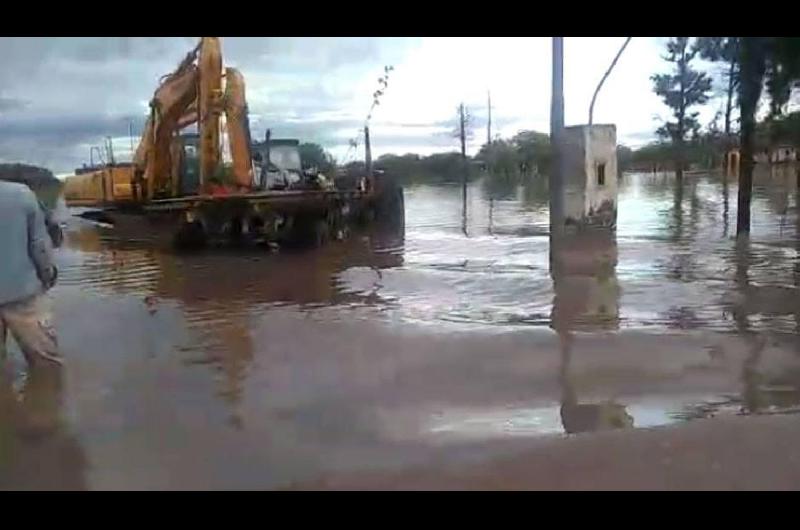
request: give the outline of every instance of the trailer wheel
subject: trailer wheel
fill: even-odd
[[[402,187],[393,180],[388,180],[383,183],[381,192],[376,199],[375,210],[375,216],[378,222],[382,224],[387,224],[391,226],[400,225],[404,224],[404,216],[405,212],[404,201],[404,191]]]
[[[183,223],[175,235],[173,243],[176,248],[180,250],[193,250],[203,248],[207,242],[207,236],[206,231],[202,223],[197,221]]]
[[[318,248],[324,246],[328,241],[330,234],[329,224],[325,220],[321,219],[314,222],[314,227],[313,242],[314,246]]]

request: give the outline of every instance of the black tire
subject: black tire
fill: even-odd
[[[405,211],[404,204],[404,192],[402,187],[392,180],[384,183],[382,191],[376,200],[375,209],[375,217],[380,224],[393,226],[397,225],[404,224],[404,215]]]
[[[198,221],[188,223],[184,223],[178,230],[174,237],[173,243],[176,249],[185,251],[192,250],[197,250],[203,248],[207,243],[207,236],[206,231],[202,223]]]
[[[328,242],[330,234],[330,230],[329,225],[327,221],[323,219],[318,219],[314,224],[314,231],[313,236],[312,243],[314,247],[319,248],[323,246]]]
[[[319,247],[325,244],[329,238],[330,231],[326,217],[309,216],[295,217],[287,239],[284,243],[288,248]]]

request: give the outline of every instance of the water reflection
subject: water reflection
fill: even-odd
[[[619,328],[619,287],[616,275],[617,255],[616,235],[613,231],[599,230],[564,235],[551,244],[551,271],[555,294],[551,314],[551,326],[556,332],[559,338],[561,362],[559,373],[559,383],[561,387],[561,400],[560,413],[564,430],[570,434],[592,431],[633,427],[633,419],[624,405],[608,399],[597,402],[580,402],[577,385],[571,370],[575,333],[595,331],[612,331]]]
[[[739,238],[735,244],[735,294],[728,308],[733,318],[737,332],[747,345],[747,353],[741,368],[742,396],[731,396],[727,399],[693,409],[686,417],[710,416],[716,414],[722,408],[732,408],[738,405],[741,413],[757,413],[795,408],[800,404],[800,364],[797,359],[777,354],[770,346],[782,346],[780,336],[772,336],[753,329],[752,317],[761,314],[781,315],[790,313],[797,321],[800,308],[795,292],[791,290],[753,284],[750,278],[750,265],[757,260],[749,238]],[[797,344],[786,348],[800,354]]]
[[[517,187],[479,181],[470,185],[465,198],[460,185],[414,186],[406,190],[406,228],[400,233],[368,232],[314,252],[288,253],[214,251],[192,256],[175,256],[79,222],[71,222],[65,247],[58,254],[63,279],[55,291],[64,332],[74,363],[83,364],[84,407],[91,407],[96,384],[123,389],[104,401],[95,424],[131,418],[124,437],[152,429],[152,444],[138,454],[141,463],[163,453],[184,463],[190,476],[225,477],[234,485],[243,474],[257,484],[267,474],[274,481],[329,464],[390,462],[436,440],[520,436],[650,426],[721,412],[772,412],[790,407],[800,385],[797,350],[800,226],[792,178],[785,185],[760,174],[754,190],[752,240],[740,248],[734,239],[736,182],[712,174],[686,178],[680,188],[668,174],[623,176],[616,235],[587,234],[561,246],[550,270],[546,179],[532,179]],[[146,414],[131,412],[146,383],[154,394]],[[86,323],[108,311],[107,327],[93,328]],[[183,458],[183,447],[196,436],[199,449]],[[108,352],[106,346],[123,336],[130,342]],[[181,409],[160,415],[165,399]],[[117,446],[121,454],[129,453],[125,440]]]
[[[86,472],[87,460],[82,448],[69,431],[62,416],[63,375],[60,370],[49,367],[38,367],[31,370],[19,391],[15,390],[11,375],[4,365],[0,379],[0,489],[29,490],[87,490]]]
[[[62,284],[137,296],[147,310],[144,341],[150,357],[157,356],[159,333],[178,336],[178,324],[161,313],[178,304],[190,338],[182,348],[183,363],[188,366],[210,366],[218,378],[218,395],[228,403],[230,413],[229,424],[238,429],[245,428],[240,412],[246,379],[254,357],[257,324],[271,309],[285,307],[304,312],[330,306],[359,307],[391,306],[392,301],[381,296],[379,288],[353,290],[339,277],[346,271],[360,271],[359,277],[375,277],[379,285],[383,270],[402,266],[403,227],[383,228],[360,234],[344,242],[332,244],[316,252],[271,254],[260,250],[218,250],[202,254],[182,255],[153,249],[144,242],[118,238],[114,231],[76,220],[66,234],[67,249],[81,253],[74,262],[66,264],[62,273]]]

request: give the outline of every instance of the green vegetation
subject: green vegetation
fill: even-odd
[[[310,169],[315,168],[323,174],[327,175],[331,175],[335,173],[336,163],[334,157],[323,149],[323,147],[315,143],[302,143],[299,147],[299,151],[303,169]]]
[[[425,157],[415,154],[396,155],[392,154],[381,155],[374,163],[375,169],[383,171],[404,184],[427,182],[461,182],[464,175],[464,162],[459,152],[449,152],[445,153],[436,153]],[[471,180],[479,174],[479,169],[468,156],[467,173],[467,179]],[[351,167],[358,167],[358,165],[351,165]]]
[[[725,108],[723,133],[726,140],[730,142],[731,130],[731,119],[734,101],[739,83],[739,51],[740,37],[698,37],[697,44],[700,55],[703,59],[718,63],[725,63],[725,72],[721,78],[725,89],[726,104]]]
[[[548,135],[534,131],[521,131],[510,139],[495,138],[490,144],[484,144],[475,156],[467,156],[466,172],[468,180],[473,180],[487,171],[495,179],[513,183],[532,178],[547,171],[550,163],[550,144]],[[416,183],[461,182],[465,167],[460,152],[455,151],[424,156],[413,154],[384,154],[374,162],[375,169],[383,171],[406,184]],[[354,162],[344,166],[346,170],[356,172],[365,170],[362,162]]]
[[[507,180],[522,179],[545,173],[549,170],[551,155],[549,135],[535,131],[522,130],[509,140],[496,139],[490,144],[485,144],[476,156],[489,170],[492,174]]]
[[[762,86],[766,84],[770,107],[770,121],[775,121],[783,112],[790,98],[792,90],[800,81],[800,38],[784,37],[740,37],[739,55],[740,75],[738,94],[741,119],[740,143],[741,147],[741,169],[739,175],[739,185],[737,229],[737,235],[748,234],[750,230],[750,202],[752,190],[752,178],[757,137],[756,111],[761,98]]]

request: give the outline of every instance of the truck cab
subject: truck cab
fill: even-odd
[[[302,163],[299,150],[300,141],[296,139],[271,139],[265,142],[257,143],[252,146],[256,183],[257,187],[264,189],[287,189],[302,183],[303,179]]]

